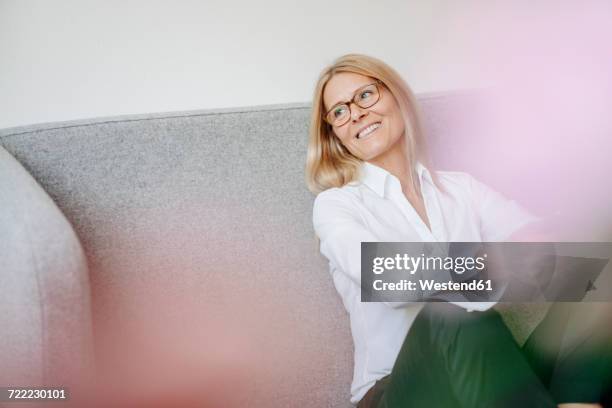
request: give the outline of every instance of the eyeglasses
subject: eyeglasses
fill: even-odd
[[[338,103],[325,114],[325,121],[331,125],[337,127],[341,126],[348,122],[351,115],[350,106],[351,102],[364,109],[369,108],[378,102],[380,98],[380,91],[378,85],[380,82],[369,84],[358,89],[353,96],[352,101],[340,102]]]

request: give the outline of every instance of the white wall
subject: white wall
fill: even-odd
[[[470,45],[478,19],[467,3],[450,0],[385,0],[377,2],[362,0],[305,0],[297,2],[280,0],[255,1],[245,0],[156,0],[99,1],[93,0],[0,0],[0,128],[44,122],[114,115],[309,101],[315,80],[322,67],[341,54],[349,52],[367,53],[385,60],[401,72],[417,93],[469,87],[482,81],[474,57],[479,53]]]
[[[584,2],[509,0],[493,2],[489,0],[303,0],[299,1],[281,0],[0,0],[0,128],[44,122],[125,114],[243,106],[309,101],[315,80],[321,69],[336,57],[349,52],[367,53],[385,60],[402,74],[417,92],[431,92],[486,85],[508,73],[517,80],[523,93],[533,89],[526,84],[536,64],[542,72],[595,82],[609,76],[593,70],[608,66],[609,21],[612,16],[612,3],[596,0]],[[565,80],[559,80],[557,88],[564,89]]]

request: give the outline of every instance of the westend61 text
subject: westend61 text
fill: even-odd
[[[475,280],[468,282],[456,282],[452,281],[442,282],[438,282],[432,279],[427,280],[418,280],[418,287],[417,282],[406,280],[402,280],[398,282],[384,282],[381,280],[375,280],[373,283],[374,290],[380,291],[384,291],[388,290],[393,291],[414,291],[418,290],[427,291],[493,291],[491,279],[485,280]]]

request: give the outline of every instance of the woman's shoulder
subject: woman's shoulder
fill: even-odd
[[[352,201],[356,199],[361,195],[359,189],[362,184],[360,181],[352,181],[340,187],[332,187],[325,190],[317,194],[315,201],[316,204],[319,201],[325,202],[328,201],[336,201],[341,200],[348,201]]]
[[[351,191],[351,187],[347,185],[340,187],[333,187],[325,190],[317,194],[314,201],[314,207],[326,206],[331,205],[336,205],[344,203],[348,204],[354,200],[355,193]]]
[[[350,183],[344,186],[329,188],[317,194],[313,204],[313,216],[315,219],[321,216],[338,216],[352,214],[354,215],[358,209],[357,201],[359,200],[359,196],[356,185]]]

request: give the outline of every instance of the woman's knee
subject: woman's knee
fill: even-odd
[[[442,302],[428,303],[422,310],[421,313],[435,327],[439,326],[443,328],[472,328],[484,324],[491,324],[492,322],[501,321],[501,317],[498,312],[493,309],[485,311],[468,311],[463,308],[453,304]]]
[[[463,348],[475,347],[480,348],[490,346],[495,347],[498,343],[510,340],[514,341],[511,334],[503,322],[498,312],[492,309],[483,312],[479,311],[469,312],[455,305],[446,303],[430,303],[421,310],[422,318],[427,320],[429,328],[431,341],[436,342],[444,347],[460,342]]]

